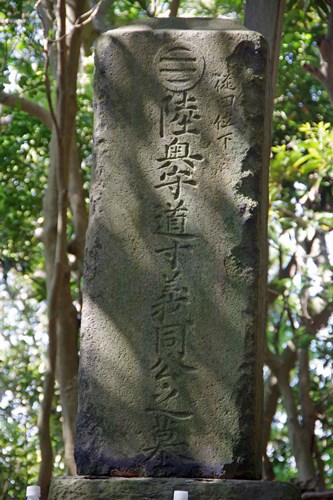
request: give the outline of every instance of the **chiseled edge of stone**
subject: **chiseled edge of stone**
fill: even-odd
[[[160,18],[137,20],[125,26],[110,31],[115,31],[146,30],[195,30],[211,31],[209,30],[218,31],[249,31],[248,28],[244,27],[239,21],[231,19],[215,18],[192,18]]]
[[[189,498],[193,494],[196,500],[221,500],[227,498],[231,500],[285,500],[301,500],[301,491],[297,485],[290,483],[282,483],[274,481],[238,480],[200,480],[181,478],[96,478],[90,479],[78,476],[53,479],[48,500],[141,500],[170,500],[174,490],[183,490],[189,492]]]

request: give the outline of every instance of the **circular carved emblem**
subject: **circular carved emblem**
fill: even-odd
[[[160,81],[165,88],[172,91],[184,91],[193,88],[199,81],[203,74],[205,65],[203,56],[196,50],[194,51],[191,46],[182,42],[179,44],[169,44],[164,47],[157,53],[156,62]]]

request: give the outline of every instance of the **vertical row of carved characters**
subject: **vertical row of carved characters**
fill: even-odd
[[[188,190],[198,190],[197,170],[204,160],[198,149],[200,134],[200,123],[202,118],[199,103],[193,89],[202,77],[205,66],[203,56],[186,44],[168,45],[158,52],[155,61],[160,81],[165,90],[165,94],[160,104],[160,118],[159,129],[160,143],[156,149],[164,153],[156,157],[156,181],[154,186],[161,202],[156,208],[155,219],[155,234],[159,236],[159,245],[154,249],[163,267],[161,289],[151,307],[151,318],[156,344],[156,357],[150,368],[155,387],[150,407],[146,410],[153,419],[153,427],[152,446],[147,450],[149,459],[155,459],[162,467],[168,467],[170,454],[189,460],[186,441],[181,431],[181,422],[192,418],[191,408],[184,408],[183,398],[180,396],[182,375],[193,373],[198,369],[191,364],[187,340],[191,336],[194,327],[191,310],[192,292],[182,265],[195,251],[197,235],[188,230],[191,215],[187,194]]]
[[[215,128],[216,136],[221,146],[222,150],[227,150],[230,146],[234,136],[233,129],[233,125],[235,125],[237,104],[236,85],[227,65],[219,71],[213,74],[213,83],[217,98],[217,112],[214,118],[213,124]]]

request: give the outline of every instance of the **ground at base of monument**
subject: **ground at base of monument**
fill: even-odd
[[[181,478],[106,478],[91,479],[75,476],[76,477],[57,478],[53,480],[50,491],[49,500],[173,500],[173,491],[178,490],[188,491],[190,500],[299,500],[301,496],[300,491],[296,485],[271,481],[231,480],[200,480]]]

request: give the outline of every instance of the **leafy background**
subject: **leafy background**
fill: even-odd
[[[303,67],[303,63],[318,64],[318,40],[326,34],[329,9],[326,1],[304,1],[288,1],[284,23],[274,115],[270,185],[269,239],[270,243],[269,302],[265,375],[266,386],[279,379],[279,370],[285,368],[289,377],[288,387],[279,393],[267,450],[271,477],[280,480],[298,480],[299,472],[291,444],[292,428],[286,402],[286,394],[293,403],[291,407],[298,422],[305,425],[304,394],[300,380],[302,373],[299,359],[287,365],[287,355],[297,351],[307,356],[309,371],[308,389],[305,396],[311,404],[314,431],[312,455],[316,472],[322,476],[326,488],[333,488],[333,409],[330,403],[332,394],[332,247],[332,177],[333,135],[331,124],[333,111],[326,91]],[[47,182],[50,132],[44,125],[17,107],[0,106],[0,258],[1,270],[0,293],[1,320],[0,341],[0,498],[24,499],[26,485],[36,482],[40,458],[37,423],[41,399],[47,344],[46,294],[43,247],[40,237],[43,220],[43,196]],[[33,1],[0,1],[0,92],[14,92],[47,107],[44,80],[44,59],[42,29]],[[92,91],[93,65],[91,52],[87,49],[81,65],[78,83],[77,135],[83,160],[84,186],[87,194],[92,157]],[[233,0],[215,0],[197,1],[183,0],[178,14],[214,17],[229,14],[243,19],[244,2]],[[117,0],[110,5],[107,21],[111,26],[118,26],[151,13],[151,5],[136,1]],[[55,452],[55,475],[64,473],[61,406],[57,392],[52,412],[52,439]],[[168,2],[156,2],[156,15],[166,15]]]

